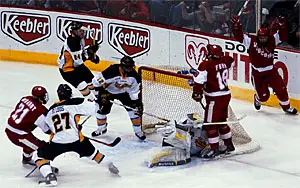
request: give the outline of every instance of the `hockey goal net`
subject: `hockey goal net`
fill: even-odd
[[[188,84],[188,80],[193,78],[191,75],[184,75],[168,70],[166,70],[150,67],[143,66],[139,68],[139,72],[142,78],[141,95],[144,105],[144,111],[170,120],[178,120],[190,113],[197,113],[204,117],[204,111],[200,104],[191,98],[192,92],[192,88]],[[236,147],[236,151],[240,154],[253,152],[259,149],[260,147],[258,143],[252,140],[240,123],[230,124],[233,140]],[[143,130],[150,129],[156,125],[166,123],[158,119],[147,115],[143,115],[142,122]],[[237,118],[230,106],[228,112],[228,121],[237,121]]]

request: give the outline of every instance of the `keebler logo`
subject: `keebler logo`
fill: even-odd
[[[3,11],[1,14],[1,29],[3,33],[15,40],[25,45],[30,45],[36,43],[45,39],[49,37],[51,33],[51,24],[50,17],[46,15],[36,14],[30,13],[13,12],[7,11]]]
[[[111,46],[119,52],[123,54],[123,55],[127,55],[133,57],[142,56],[140,55],[144,54],[150,50],[150,31],[147,29],[139,27],[134,27],[132,26],[113,23],[109,23],[111,24],[108,24],[108,32],[109,36],[108,41]]]
[[[71,23],[74,21],[81,22],[87,28],[85,42],[86,44],[90,44],[91,43],[93,39],[93,35],[95,35],[95,40],[98,41],[99,44],[102,43],[103,39],[103,26],[102,22],[94,20],[83,19],[79,19],[67,17],[63,17],[59,16],[56,20],[56,33],[58,38],[63,41],[71,34]]]
[[[198,36],[190,35],[186,35],[185,38],[185,57],[186,61],[190,67],[195,68],[193,69],[198,69],[199,64],[206,58],[207,49],[206,48],[207,44],[209,44],[209,40],[206,38],[205,38]]]

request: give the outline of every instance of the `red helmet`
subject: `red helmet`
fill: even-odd
[[[44,87],[40,86],[35,86],[32,88],[32,92],[31,93],[33,97],[39,99],[41,101],[42,101],[43,104],[46,104],[48,102],[49,98],[47,90]]]
[[[263,27],[259,29],[257,33],[257,39],[259,44],[264,45],[268,42],[268,40],[270,33],[269,29],[267,27]]]
[[[217,45],[213,45],[209,44],[207,46],[207,55],[208,57],[219,58],[222,56],[223,56],[223,52],[221,46]]]
[[[260,28],[257,33],[258,36],[267,36],[267,38],[270,34],[270,32],[268,28],[266,27],[262,27],[264,28]]]

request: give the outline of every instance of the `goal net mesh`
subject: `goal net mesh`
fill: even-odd
[[[202,117],[204,117],[204,111],[200,104],[192,99],[192,88],[188,84],[188,80],[193,78],[191,75],[184,75],[168,70],[142,66],[139,69],[142,79],[141,90],[141,95],[144,105],[144,111],[170,120],[178,120],[190,113],[198,113]],[[231,127],[233,142],[236,146],[237,152],[244,153],[249,153],[258,150],[260,147],[258,143],[252,140],[240,123],[237,123],[228,125]],[[143,115],[142,120],[142,124],[143,130],[150,129],[159,124],[164,124],[165,122],[147,115]],[[238,119],[229,105],[228,114],[228,121],[235,121]]]

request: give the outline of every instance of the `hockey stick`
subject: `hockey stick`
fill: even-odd
[[[36,165],[26,176],[25,174],[25,178],[29,177],[38,167]]]
[[[168,122],[171,120],[161,117],[158,116],[147,112],[143,112],[143,114],[147,115],[154,118],[167,122]],[[137,110],[128,106],[118,103],[114,101],[110,100],[111,103],[118,105],[123,107],[137,112]]]
[[[197,124],[199,125],[194,125],[193,128],[199,128],[203,126],[204,125],[219,125],[228,124],[232,124],[239,123],[239,121],[243,119],[248,115],[244,115],[242,116],[236,120],[234,121],[217,122],[201,123]],[[161,128],[165,127],[165,125],[156,125],[155,128]],[[175,126],[179,126],[181,125],[177,125]]]
[[[246,9],[248,4],[250,0],[246,0],[243,6],[240,10],[238,14],[239,18],[244,10],[245,9]]]
[[[107,143],[96,139],[85,136],[86,138],[95,142],[100,143],[107,146],[112,147],[116,146],[121,140],[121,139],[122,138],[118,137],[111,143]],[[91,115],[87,117],[79,126],[82,126],[91,116]]]
[[[28,177],[39,167],[35,165],[35,167],[26,175],[25,176],[26,179]],[[51,168],[54,173],[58,173],[59,171],[60,170],[56,167],[51,166]]]
[[[115,140],[113,142],[109,143],[104,142],[93,138],[88,137],[84,136],[87,138],[88,138],[88,139],[93,141],[107,146],[112,147],[116,146],[121,140],[121,138],[119,137],[115,138]]]
[[[248,115],[244,115],[242,116],[235,121],[231,121],[219,122],[214,122],[204,123],[201,125],[217,125],[228,124],[232,124],[239,123],[239,121],[243,119]]]

